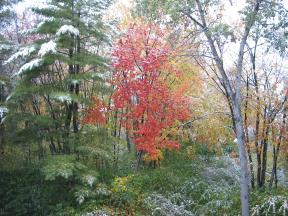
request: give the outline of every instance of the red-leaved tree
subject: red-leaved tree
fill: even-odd
[[[106,113],[107,109],[107,105],[101,100],[96,97],[92,97],[92,99],[93,105],[89,107],[88,108],[83,119],[83,124],[87,124],[96,125],[98,124],[104,126],[106,125],[107,116],[108,114]]]
[[[175,125],[176,122],[183,121],[189,117],[188,102],[188,98],[169,87],[170,83],[168,81],[170,76],[178,76],[182,73],[177,71],[171,62],[175,55],[169,44],[165,39],[165,31],[161,30],[157,25],[151,24],[138,26],[134,24],[129,27],[127,31],[117,44],[113,52],[113,63],[114,73],[112,83],[115,87],[115,92],[112,98],[114,103],[114,111],[120,110],[124,112],[121,124],[129,130],[131,137],[136,145],[137,151],[147,153],[155,160],[160,149],[166,148],[171,149],[179,148],[179,143],[175,138],[164,132]]]

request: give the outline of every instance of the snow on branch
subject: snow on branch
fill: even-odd
[[[8,108],[4,107],[0,107],[0,118],[3,118],[5,112],[6,114],[8,112]]]
[[[52,40],[50,41],[42,44],[40,49],[38,53],[38,55],[42,57],[46,55],[47,54],[53,54],[57,53],[56,47],[57,49],[57,44],[53,41]]]
[[[20,49],[21,50],[11,56],[8,60],[4,62],[4,65],[10,63],[14,61],[20,57],[24,58],[29,56],[31,54],[36,51],[36,47],[34,46],[30,46],[32,47],[27,47]]]
[[[76,36],[80,35],[79,34],[79,30],[71,25],[64,25],[57,31],[56,36],[62,36],[60,35],[70,34]]]
[[[55,18],[51,17],[47,18],[44,18],[44,21],[42,21],[38,24],[36,28],[38,29],[42,27],[42,26],[48,22],[56,21],[55,20]]]
[[[70,94],[57,92],[57,93],[52,94],[51,97],[52,98],[53,98],[62,102],[64,102],[71,103],[72,101],[72,96],[71,98]]]
[[[0,51],[4,50],[8,50],[11,49],[12,46],[7,44],[0,44]]]
[[[43,60],[41,59],[35,59],[30,62],[23,65],[20,69],[14,76],[17,76],[22,74],[23,72],[30,71],[42,65],[43,64]]]

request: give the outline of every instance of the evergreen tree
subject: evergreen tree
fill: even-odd
[[[7,40],[5,34],[5,30],[11,23],[15,14],[12,8],[13,4],[15,4],[20,1],[18,0],[0,0],[0,26],[1,30],[0,35],[0,148],[1,153],[4,153],[3,146],[5,142],[4,137],[4,125],[2,121],[5,115],[8,111],[7,107],[4,106],[4,101],[7,96],[10,85],[9,78],[7,71],[7,69],[3,64],[4,61],[6,56],[10,54],[13,48],[13,42]]]
[[[37,8],[32,8],[34,12],[45,20],[38,24],[36,28],[31,30],[29,34],[37,38],[30,46],[23,47],[6,61],[6,65],[20,58],[25,61],[18,71],[14,74],[17,84],[8,101],[10,109],[7,121],[17,125],[19,129],[16,135],[16,141],[30,143],[38,143],[38,157],[43,157],[48,141],[51,154],[64,153],[71,153],[71,143],[69,139],[71,132],[71,125],[75,134],[79,131],[79,108],[85,108],[85,104],[96,87],[100,90],[106,91],[105,85],[102,74],[107,71],[106,59],[100,55],[99,50],[103,43],[109,43],[109,39],[105,34],[108,30],[101,20],[103,11],[109,6],[109,2],[105,1],[67,0],[51,0],[45,7]],[[97,94],[102,93],[97,90]]]

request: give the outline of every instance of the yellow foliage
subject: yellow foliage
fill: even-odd
[[[150,158],[152,157],[148,154],[145,154],[143,158],[143,159],[145,162],[158,161],[162,161],[164,158],[163,154],[161,150],[157,149],[157,155],[155,159],[154,158]]]
[[[126,192],[128,190],[127,185],[128,180],[132,177],[134,176],[132,175],[128,176],[122,177],[117,177],[114,179],[113,186],[111,190],[113,192]]]
[[[196,159],[196,152],[194,148],[192,147],[194,146],[191,146],[187,147],[187,154],[188,158],[192,160]]]

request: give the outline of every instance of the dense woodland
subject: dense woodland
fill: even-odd
[[[0,0],[0,215],[44,215],[77,215],[81,216],[122,215],[194,216],[199,215],[288,215],[288,51],[288,3],[284,0],[107,0]]]

